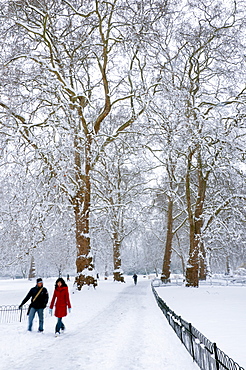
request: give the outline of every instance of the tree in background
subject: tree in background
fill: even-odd
[[[110,263],[110,239],[116,248],[115,261],[120,261],[118,251],[124,248],[138,258],[135,247],[139,247],[139,257],[150,269],[159,267],[162,263],[163,245],[166,243],[165,278],[170,272],[172,250],[179,254],[184,268],[184,259],[189,249],[186,277],[188,286],[198,286],[198,278],[206,275],[207,250],[211,247],[211,235],[216,235],[219,221],[233,236],[234,215],[246,191],[242,188],[241,198],[236,185],[232,180],[235,173],[243,168],[243,157],[245,153],[245,91],[241,81],[244,67],[242,34],[243,28],[241,2],[213,3],[206,1],[198,4],[192,1],[183,3],[180,12],[178,2],[120,0],[111,2],[98,1],[54,0],[17,1],[7,0],[0,4],[1,19],[0,60],[1,83],[0,120],[1,165],[13,176],[10,182],[1,178],[3,201],[1,207],[3,251],[10,264],[22,261],[24,271],[32,255],[42,256],[42,247],[49,256],[50,240],[54,256],[62,243],[63,258],[58,265],[65,263],[69,237],[77,248],[77,284],[79,289],[85,284],[95,284],[93,253],[101,256],[108,270]],[[134,195],[128,204],[121,200],[123,179],[130,182],[144,168],[138,201]],[[120,139],[133,151],[140,145],[139,162],[134,161],[126,166],[120,161],[121,151]],[[215,259],[220,252],[220,241],[230,260],[233,253],[222,233],[209,254]],[[152,211],[161,170],[164,181],[161,189],[163,205]],[[111,207],[101,196],[102,211],[98,212],[97,203],[100,196],[99,182],[107,197],[111,190]],[[230,179],[222,189],[219,179],[223,171]],[[141,230],[141,234],[134,232],[128,235],[129,224],[134,221],[134,229]],[[226,217],[227,207],[232,207],[233,219]],[[237,224],[240,229],[244,221],[242,212]],[[95,228],[96,217],[100,214],[100,221]],[[145,242],[141,248],[138,236]],[[96,246],[99,235],[102,240]],[[159,219],[154,221],[146,216]],[[7,200],[3,197],[9,192]]]
[[[119,281],[124,281],[123,273],[121,263],[121,255],[122,243],[133,231],[137,223],[134,216],[134,208],[138,200],[139,195],[142,191],[145,182],[142,172],[143,168],[138,167],[136,157],[139,153],[135,147],[130,146],[131,142],[130,135],[125,137],[124,141],[117,140],[110,147],[110,151],[105,149],[105,156],[101,159],[96,168],[94,182],[95,200],[94,202],[97,215],[97,220],[103,218],[104,229],[108,234],[111,240],[113,247],[114,280]]]
[[[108,145],[134,122],[144,110],[140,97],[140,91],[144,92],[145,88],[144,74],[145,64],[138,56],[140,46],[133,40],[128,41],[126,32],[127,26],[124,22],[126,12],[129,24],[139,10],[136,6],[131,8],[118,1],[110,3],[99,1],[86,1],[78,5],[76,1],[51,1],[30,3],[26,1],[21,2],[9,1],[2,7],[6,18],[10,16],[9,28],[6,32],[7,37],[12,37],[16,46],[20,42],[21,50],[12,46],[5,60],[5,71],[13,85],[13,78],[17,79],[15,72],[18,68],[19,79],[14,88],[19,104],[14,104],[8,92],[5,92],[1,105],[12,125],[17,125],[19,135],[40,158],[52,178],[56,179],[60,190],[65,193],[73,206],[75,218],[76,232],[77,258],[76,262],[78,274],[76,280],[79,289],[85,284],[94,284],[92,257],[90,251],[90,234],[91,174],[96,163]],[[62,175],[66,176],[66,181],[61,181]],[[122,65],[122,58],[126,59]],[[117,121],[113,119],[117,115]]]
[[[185,4],[182,15],[177,14],[172,35],[165,39],[166,47],[156,49],[155,57],[157,61],[155,67],[160,72],[157,76],[155,93],[156,105],[161,102],[163,109],[163,113],[154,109],[158,114],[155,119],[161,121],[162,125],[168,127],[170,119],[164,114],[168,111],[161,100],[165,99],[169,103],[173,99],[180,103],[176,110],[177,114],[175,120],[180,122],[179,127],[180,142],[176,142],[183,160],[183,170],[185,167],[185,189],[187,218],[189,229],[189,257],[186,270],[186,276],[187,286],[198,286],[199,271],[205,271],[205,250],[202,239],[202,232],[206,202],[206,195],[211,175],[221,164],[221,151],[228,147],[231,137],[231,126],[228,122],[234,122],[239,130],[242,122],[243,92],[238,76],[238,67],[241,67],[242,59],[240,52],[242,46],[238,41],[238,34],[241,30],[242,20],[242,15],[233,2],[222,5],[204,2],[198,6],[193,1]],[[167,235],[171,236],[172,205],[170,202]],[[174,138],[176,133],[174,129],[170,134]],[[168,258],[170,254],[170,246],[167,247]],[[234,44],[233,53],[230,45]],[[235,79],[239,82],[235,86]],[[169,97],[172,92],[174,98]],[[167,150],[171,147],[167,145]]]

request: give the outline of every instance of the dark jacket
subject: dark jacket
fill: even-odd
[[[63,317],[67,315],[67,307],[71,309],[71,305],[69,297],[68,287],[66,286],[62,286],[60,287],[56,287],[51,301],[50,307],[52,310],[55,303],[55,316],[59,318]]]
[[[31,297],[32,299],[32,301],[40,289],[42,289],[41,293],[38,296],[35,301],[31,303],[32,307],[36,309],[45,308],[48,302],[48,298],[49,298],[47,290],[45,287],[39,287],[36,285],[35,287],[31,288],[27,295],[23,300],[20,306],[23,306]]]

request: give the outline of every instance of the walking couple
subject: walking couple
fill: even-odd
[[[41,278],[38,278],[36,282],[36,286],[31,289],[23,300],[19,307],[20,310],[24,304],[31,298],[31,303],[28,310],[29,319],[28,322],[28,331],[32,331],[33,320],[37,311],[39,319],[39,325],[38,332],[43,332],[44,316],[44,310],[48,302],[48,298],[49,298],[47,289],[43,286],[43,282]],[[71,306],[67,284],[65,282],[63,278],[58,278],[55,283],[55,287],[49,310],[50,314],[52,315],[54,304],[55,306],[55,313],[54,313],[58,320],[55,329],[55,335],[58,336],[65,328],[62,318],[67,315],[67,307],[70,313],[71,311]]]

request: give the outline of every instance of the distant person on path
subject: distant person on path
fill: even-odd
[[[63,278],[58,278],[56,281],[55,285],[55,289],[53,295],[50,305],[50,312],[52,316],[52,311],[55,304],[55,315],[58,319],[55,329],[55,335],[57,336],[59,335],[61,330],[64,332],[65,328],[64,324],[61,319],[67,315],[67,306],[70,313],[71,311],[71,303],[70,303],[68,287]]]
[[[135,273],[133,276],[135,286],[137,283],[137,279],[138,277]]]
[[[68,273],[67,276],[67,281],[70,281],[70,277]]]
[[[38,332],[43,332],[44,317],[43,312],[48,302],[48,298],[49,298],[47,289],[43,286],[43,282],[41,278],[38,278],[36,282],[37,283],[35,287],[31,288],[29,292],[25,298],[23,300],[19,307],[20,310],[24,304],[31,298],[32,298],[31,303],[28,310],[29,319],[28,322],[28,331],[32,331],[33,320],[36,313],[37,312],[38,313],[39,321],[39,325]]]

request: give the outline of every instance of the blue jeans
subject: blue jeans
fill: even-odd
[[[61,329],[64,330],[65,328],[65,327],[62,321],[62,318],[58,318],[58,320],[56,326],[55,331],[59,333]]]
[[[29,314],[29,320],[28,327],[28,331],[31,331],[32,329],[33,320],[36,313],[36,312],[38,313],[39,321],[39,326],[38,330],[41,331],[43,331],[44,316],[43,312],[44,310],[43,308],[39,309],[34,309],[36,308],[31,307]]]

